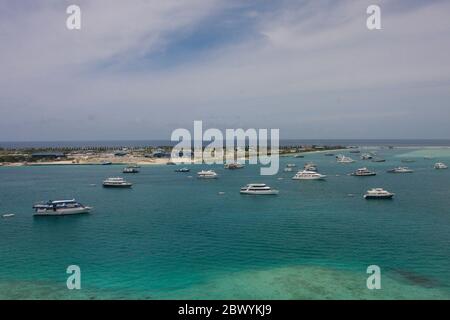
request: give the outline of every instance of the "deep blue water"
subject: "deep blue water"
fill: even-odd
[[[379,265],[387,279],[382,291],[375,298],[422,298],[435,297],[448,299],[450,295],[450,170],[433,170],[433,164],[438,160],[450,163],[450,149],[402,150],[379,149],[378,153],[388,160],[384,163],[359,162],[343,165],[320,153],[307,155],[303,158],[281,157],[281,170],[277,176],[259,176],[259,166],[248,166],[240,170],[228,171],[219,166],[213,166],[220,175],[219,179],[207,181],[195,179],[195,172],[208,166],[193,165],[191,174],[175,173],[174,166],[145,166],[139,174],[125,176],[135,184],[131,190],[117,190],[103,189],[100,182],[108,176],[121,176],[121,166],[70,166],[0,167],[0,213],[13,212],[16,217],[0,220],[0,298],[181,298],[344,298],[350,292],[356,293],[352,297],[365,297],[366,267],[373,264]],[[37,201],[72,197],[95,208],[92,214],[80,216],[32,218],[31,205]],[[286,163],[296,163],[300,168],[307,161],[315,161],[321,173],[329,175],[326,181],[292,181],[293,174],[281,171]],[[280,190],[279,196],[265,197],[241,196],[238,189],[249,182],[263,182]],[[66,267],[72,264],[79,265],[82,271],[82,290],[76,293],[65,289]],[[366,201],[361,195],[371,187],[382,187],[397,194],[392,201]],[[365,165],[379,172],[377,176],[364,178],[347,176],[351,171]],[[384,172],[397,165],[407,165],[415,170],[414,174],[397,175]],[[302,285],[292,290],[293,281],[304,275]],[[417,159],[414,163],[403,164],[400,160],[407,157]],[[325,271],[319,289],[310,287],[320,281],[320,273]],[[423,155],[435,155],[435,160],[424,160]]]

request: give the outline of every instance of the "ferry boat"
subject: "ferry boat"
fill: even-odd
[[[240,189],[240,193],[242,194],[253,195],[276,195],[280,192],[277,190],[275,190],[265,184],[261,184],[251,183],[253,184],[248,184]]]
[[[363,168],[357,169],[356,171],[350,174],[350,175],[355,176],[374,176],[377,174],[374,172],[369,170],[365,167]]]
[[[439,162],[435,164],[434,167],[436,169],[448,169],[448,166],[445,164],[441,162]]]
[[[240,169],[245,167],[244,165],[236,162],[232,163],[226,164],[224,166],[225,169],[235,170],[233,169]]]
[[[89,213],[92,208],[85,206],[78,202],[74,199],[70,200],[59,200],[53,201],[51,200],[46,203],[36,204],[32,207],[35,211],[34,216],[54,216],[71,215]]]
[[[130,188],[132,185],[132,183],[125,181],[123,178],[119,177],[112,177],[103,181],[103,187],[110,188]]]
[[[212,170],[203,170],[197,173],[197,177],[203,179],[214,179],[218,178],[218,177],[217,173]]]
[[[392,173],[411,173],[415,172],[413,170],[408,168],[409,167],[399,167],[392,169],[387,171],[387,172]]]
[[[337,162],[340,163],[352,163],[356,161],[352,159],[352,158],[344,156],[345,155],[338,155],[337,158]]]
[[[176,169],[175,172],[179,172],[183,173],[190,172],[190,169],[185,167],[184,168]]]
[[[365,195],[364,196],[365,199],[392,199],[392,198],[394,195],[394,193],[389,192],[381,188],[374,188],[372,189],[367,191]]]
[[[303,170],[298,172],[297,172],[295,176],[291,179],[296,180],[321,180],[327,177],[314,171]]]
[[[138,173],[139,171],[139,169],[135,167],[131,166],[130,166],[128,167],[127,167],[123,169],[123,173]]]

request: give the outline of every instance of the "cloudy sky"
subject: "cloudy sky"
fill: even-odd
[[[310,0],[283,1],[253,0],[134,0],[130,1],[94,0],[61,1],[0,0],[0,141],[140,139],[168,139],[175,128],[192,128],[194,120],[204,120],[204,127],[229,128],[279,128],[283,138],[450,138],[450,1],[388,0],[382,1]],[[66,28],[66,7],[71,4],[80,5],[82,13],[82,30],[71,31]],[[371,3],[381,6],[382,30],[369,31],[366,27],[366,9]]]

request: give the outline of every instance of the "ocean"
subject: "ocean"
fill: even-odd
[[[305,158],[280,157],[280,173],[274,176],[259,176],[259,165],[250,165],[238,170],[226,170],[220,165],[190,165],[191,173],[174,173],[175,166],[157,165],[142,167],[140,173],[125,177],[135,184],[131,190],[102,189],[102,181],[109,176],[121,176],[121,166],[48,166],[0,167],[0,213],[15,213],[13,218],[0,218],[0,299],[450,299],[450,170],[434,170],[433,164],[439,160],[450,164],[450,148],[431,147],[423,148],[409,144],[407,148],[388,148],[366,147],[366,151],[376,151],[387,162],[377,163],[359,160],[351,164],[337,164],[334,158],[318,153],[305,154]],[[62,198],[74,198],[94,208],[90,215],[56,217],[33,217],[31,207],[35,202]],[[326,181],[295,181],[291,179],[295,172],[282,172],[286,163],[295,163],[300,170],[307,161],[316,162],[319,172],[327,175]],[[246,196],[239,194],[240,187],[252,182],[263,182],[281,191],[278,196]],[[81,270],[81,290],[68,290],[66,286],[66,267],[77,264]],[[371,201],[363,199],[364,191],[374,187],[382,187],[396,194],[393,200]],[[366,284],[369,265],[378,265],[381,270],[381,290],[368,290]],[[195,172],[211,167],[220,175],[218,180],[200,180],[195,177]],[[352,177],[349,173],[365,165],[379,173],[373,177]],[[385,170],[405,164],[416,171],[411,174],[388,174]],[[411,163],[401,163],[405,158],[417,160]],[[355,159],[360,155],[344,152]]]

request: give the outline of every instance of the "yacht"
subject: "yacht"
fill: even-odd
[[[119,177],[112,177],[103,181],[103,187],[112,188],[130,188],[132,185],[132,183],[125,181],[123,178]]]
[[[381,188],[374,188],[372,189],[367,191],[365,195],[364,196],[365,199],[391,199],[394,195],[394,193],[389,192]]]
[[[244,168],[244,165],[236,162],[232,162],[234,163],[225,164],[224,167],[225,169],[229,169],[231,170]]]
[[[175,172],[179,172],[183,173],[190,172],[190,169],[185,167],[184,168],[176,169]]]
[[[317,167],[316,164],[315,164],[311,162],[307,163],[304,166],[304,170],[308,171],[312,171],[316,172],[317,171]]]
[[[70,200],[59,200],[53,201],[51,200],[46,203],[39,204],[35,204],[33,207],[35,210],[34,216],[55,216],[70,215],[88,213],[90,212],[92,208],[85,206],[78,202],[74,199]]]
[[[314,171],[303,170],[298,172],[297,173],[292,179],[295,180],[320,180],[326,178],[326,176],[318,173]]]
[[[217,173],[212,170],[203,170],[197,173],[197,177],[203,179],[216,179],[218,177]]]
[[[411,173],[415,172],[407,167],[398,167],[393,169],[387,171],[387,172],[392,173]]]
[[[434,167],[436,169],[448,169],[448,166],[445,164],[441,162],[439,162],[435,164]]]
[[[374,172],[369,170],[365,167],[363,168],[358,169],[354,172],[350,174],[353,176],[374,176],[377,174]]]
[[[131,167],[127,167],[123,169],[123,173],[138,173],[139,171],[139,169],[135,167],[129,166]]]
[[[361,159],[364,160],[370,160],[374,157],[370,154],[366,153],[366,154],[361,155]]]
[[[276,195],[280,192],[277,190],[275,190],[265,184],[247,184],[246,186],[241,188],[240,191],[241,194],[254,195]]]
[[[352,163],[356,161],[352,159],[352,158],[344,156],[345,155],[338,155],[337,158],[337,162],[340,163]]]

